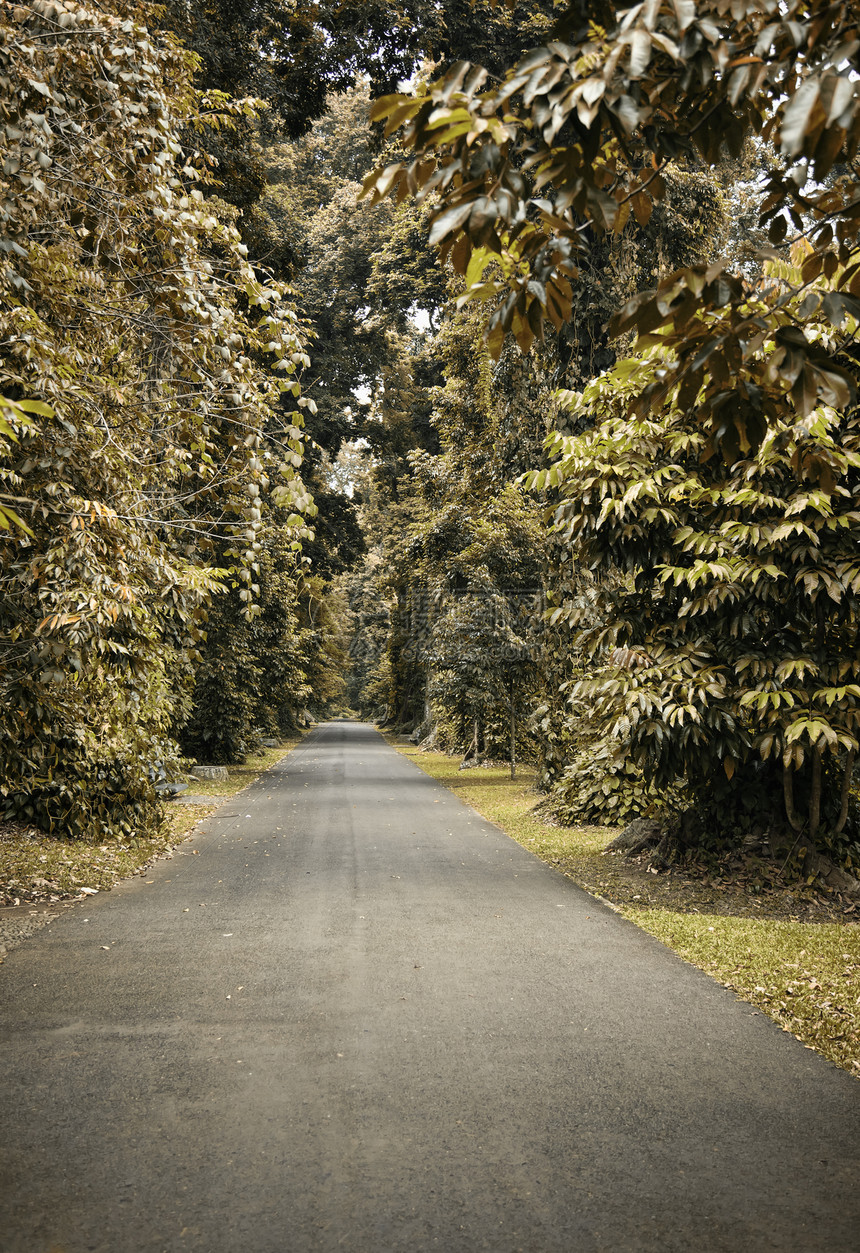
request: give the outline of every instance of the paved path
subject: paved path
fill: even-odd
[[[273,772],[220,810],[191,848],[146,876],[74,908],[9,956],[0,973],[0,1247],[4,1253],[157,1253],[196,1250],[206,1253],[472,1253],[676,1253],[858,1253],[860,1242],[860,1086],[513,843],[394,751],[368,726],[330,722],[316,730]]]

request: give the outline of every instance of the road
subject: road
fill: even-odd
[[[4,1253],[408,1253],[688,1253],[856,1253],[860,1246],[860,1085],[514,843],[392,749],[367,725],[334,722],[317,727],[275,770],[218,811],[180,855],[108,893],[75,906],[9,956],[0,971],[0,1063],[3,1131],[0,1146],[0,1247]]]

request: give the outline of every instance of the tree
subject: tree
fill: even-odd
[[[409,77],[424,48],[425,24],[418,17],[418,7],[379,0],[314,0],[310,3],[280,0],[169,0],[166,6],[174,30],[199,57],[201,85],[238,98],[251,96],[267,100],[272,114],[272,126],[278,134],[295,139],[305,133],[315,119],[324,113],[328,96],[350,89],[359,74],[370,77],[377,93],[393,89],[399,80]]]
[[[359,200],[362,176],[374,159],[374,134],[369,119],[369,84],[364,80],[350,90],[330,98],[326,112],[300,140],[270,144],[265,150],[268,186],[256,209],[247,216],[259,241],[288,237],[294,259],[290,276],[303,315],[313,327],[310,373],[304,384],[319,406],[316,420],[308,423],[309,435],[334,459],[343,440],[367,434],[363,426],[383,371],[396,370],[405,358],[413,356],[420,337],[409,314],[417,306],[433,314],[447,298],[445,281],[436,262],[435,251],[427,246],[422,214],[411,205],[370,207]]]
[[[432,423],[442,447],[439,453],[415,451],[408,456],[409,476],[400,480],[399,506],[383,528],[386,577],[382,586],[392,601],[387,661],[390,718],[399,725],[446,728],[445,742],[464,751],[473,740],[498,748],[509,740],[509,705],[523,705],[519,695],[527,677],[533,678],[533,642],[518,610],[540,600],[542,537],[537,508],[506,480],[495,449],[508,413],[494,386],[490,359],[481,339],[481,319],[472,312],[445,315],[432,346],[442,365],[445,383],[431,391]]]
[[[427,689],[430,702],[437,710],[436,742],[464,751],[466,760],[480,761],[481,757],[508,756],[514,778],[517,757],[518,725],[528,724],[529,702],[523,698],[533,690],[542,598],[533,591],[518,595],[510,590],[468,590],[463,593],[438,597],[424,662],[429,668]]]
[[[778,6],[766,0],[653,0],[624,9],[605,1],[571,0],[555,25],[555,38],[520,59],[497,85],[480,66],[459,62],[438,81],[376,102],[373,115],[399,134],[410,155],[367,178],[373,203],[392,192],[432,202],[432,239],[466,279],[467,298],[495,301],[487,339],[497,356],[509,329],[526,351],[547,320],[558,329],[571,318],[571,287],[597,238],[622,232],[632,216],[642,225],[667,191],[667,173],[716,165],[726,150],[737,156],[752,135],[773,148],[774,166],[758,197],[760,218],[774,247],[803,238],[811,245],[796,286],[750,320],[744,281],[722,262],[690,264],[663,279],[654,290],[634,294],[617,316],[610,330],[647,336],[660,327],[671,354],[662,361],[660,377],[647,380],[636,405],[661,407],[668,393],[695,412],[711,443],[728,461],[763,439],[769,423],[783,419],[786,404],[805,417],[821,403],[843,408],[854,393],[854,379],[837,358],[848,333],[839,331],[860,309],[856,152],[860,131],[860,104],[854,7],[846,0],[790,0]],[[825,315],[838,334],[829,353],[807,329],[814,309],[795,297],[822,274],[831,279],[838,269],[840,283],[829,290]],[[719,315],[704,321],[692,317],[698,308]],[[749,384],[730,386],[742,367]]]
[[[5,424],[0,436],[0,477],[5,501],[25,525],[0,534],[0,609],[4,639],[0,659],[5,806],[48,829],[100,836],[143,830],[159,816],[147,770],[153,762],[175,763],[174,726],[189,713],[189,652],[199,640],[206,601],[226,572],[210,562],[218,542],[248,621],[253,618],[264,492],[284,511],[295,543],[307,529],[301,513],[311,502],[298,474],[302,450],[298,371],[305,360],[303,335],[282,287],[264,282],[248,263],[237,232],[199,191],[206,172],[184,143],[195,127],[230,125],[232,105],[220,98],[214,105],[190,86],[194,60],[170,41],[159,41],[122,6],[32,0],[0,15],[0,106],[7,142],[0,205],[3,226],[0,259],[0,358]],[[293,397],[289,412],[278,408],[285,390]]]
[[[166,0],[165,7],[174,29],[200,58],[202,83],[235,97],[254,96],[268,100],[280,134],[296,139],[325,111],[327,99],[352,87],[357,77],[366,77],[375,96],[393,90],[400,80],[408,80],[424,59],[448,61],[479,51],[487,64],[500,73],[509,60],[549,31],[553,10],[552,2],[511,4],[510,13],[485,0],[448,0],[430,7],[419,0],[311,0]]]
[[[349,610],[339,586],[326,583],[321,577],[308,573],[299,584],[299,611],[302,633],[303,666],[309,689],[309,703],[319,716],[325,716],[342,711],[347,690],[348,642],[350,622]]]
[[[352,618],[353,627],[348,646],[349,664],[346,699],[349,707],[383,722],[388,719],[391,676],[387,652],[391,623],[389,605],[380,591],[383,575],[382,568],[384,557],[374,544],[370,549],[361,567],[343,578],[342,584]]]
[[[623,760],[635,763],[659,789],[682,777],[705,825],[736,835],[745,825],[778,821],[780,808],[793,830],[844,852],[850,785],[860,726],[860,665],[857,654],[860,566],[856,543],[860,481],[860,413],[819,405],[804,417],[774,417],[760,445],[746,448],[730,465],[708,454],[708,437],[691,413],[669,398],[660,413],[629,416],[629,403],[672,351],[660,345],[622,362],[565,402],[589,427],[576,437],[556,435],[551,440],[552,468],[530,477],[532,486],[556,492],[555,526],[582,566],[598,579],[597,609],[567,602],[555,614],[579,630],[579,644],[594,666],[571,690],[617,743]],[[839,291],[843,276],[838,271],[807,286],[803,301],[814,297],[818,313],[806,315],[823,353],[835,353],[840,339],[823,308],[831,293]],[[797,266],[772,263],[763,295],[748,299],[748,317],[765,315],[774,283],[790,297],[782,306],[786,322],[794,316],[803,254],[797,249]],[[697,313],[705,334],[717,314]],[[858,324],[849,319],[844,330],[853,335]],[[860,864],[860,847],[853,845],[854,864]]]
[[[235,579],[229,580],[207,607],[204,621],[205,635],[195,648],[191,712],[175,729],[184,752],[211,764],[240,762],[266,736],[277,736],[295,729],[298,714],[308,702],[311,692],[307,680],[304,642],[302,636],[299,586],[304,562],[295,549],[294,533],[278,510],[268,510],[264,534],[260,536],[255,604],[261,612],[249,619],[241,598],[242,584]]]
[[[238,225],[253,257],[263,258],[280,278],[295,264],[290,237],[259,234],[264,221],[254,212],[268,182],[264,148],[273,142],[301,139],[326,112],[332,98],[349,92],[360,79],[375,97],[395,89],[399,81],[409,79],[426,58],[452,60],[479,49],[500,66],[547,31],[552,14],[551,0],[524,0],[512,13],[496,11],[488,0],[451,0],[429,6],[418,0],[252,0],[167,0],[158,7],[160,22],[197,55],[196,84],[202,89],[237,99],[253,98],[267,106],[257,120],[242,119],[233,131],[209,131],[198,140],[216,163],[219,194],[242,211]],[[358,173],[362,177],[371,163],[366,160]]]

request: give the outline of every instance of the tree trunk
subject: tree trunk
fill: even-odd
[[[843,830],[847,820],[850,796],[850,789],[856,753],[852,748],[848,755],[844,771],[841,790],[841,805],[838,819],[835,828],[837,834]]]
[[[786,816],[790,825],[794,831],[798,832],[802,831],[802,822],[794,807],[792,766],[784,764],[783,771],[783,787]]]
[[[514,683],[511,679],[510,698],[510,775],[511,779],[515,779],[516,767],[516,744],[515,721],[514,690]]]
[[[821,751],[816,747],[813,751],[812,766],[812,776],[809,809],[809,833],[811,841],[815,839],[819,827],[821,802],[821,784],[822,764]]]

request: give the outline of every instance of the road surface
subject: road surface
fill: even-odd
[[[796,1042],[727,991],[522,849],[391,749],[367,724],[327,723],[252,788],[225,804],[181,854],[113,891],[77,905],[9,956],[0,971],[0,1248],[5,1253],[429,1253],[759,1253],[856,1253],[860,1246],[860,1084]]]

